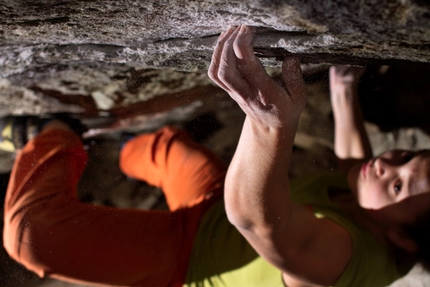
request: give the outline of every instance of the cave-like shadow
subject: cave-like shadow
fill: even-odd
[[[364,74],[359,87],[360,99],[363,110],[364,118],[368,121],[376,124],[380,127],[381,131],[389,131],[403,127],[416,127],[420,128],[425,132],[430,135],[430,66],[420,65],[415,66],[375,67],[367,67],[365,74]]]

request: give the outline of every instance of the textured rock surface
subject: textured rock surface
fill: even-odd
[[[125,63],[130,66],[139,67],[145,66],[170,67],[190,71],[205,70],[217,35],[228,26],[244,23],[260,28],[255,43],[261,50],[262,57],[286,53],[323,54],[318,57],[311,57],[311,61],[344,61],[352,57],[383,59],[397,59],[428,63],[430,59],[430,8],[424,1],[412,0],[381,1],[367,0],[358,2],[327,0],[301,1],[295,0],[275,1],[247,1],[247,5],[239,1],[91,1],[45,1],[3,0],[0,9],[0,39],[2,44],[0,48],[1,77],[48,65],[92,63],[96,62]],[[267,62],[276,65],[272,60]]]
[[[233,25],[246,24],[257,27],[257,33],[254,43],[257,53],[267,66],[277,66],[285,55],[291,53],[299,55],[303,63],[324,63],[393,64],[408,65],[415,63],[430,64],[430,5],[421,0],[365,0],[361,1],[319,0],[308,1],[288,0],[221,1],[188,1],[182,0],[166,1],[109,1],[0,0],[0,78],[8,78],[10,87],[0,89],[1,113],[35,113],[53,110],[45,108],[16,110],[4,103],[5,99],[15,96],[17,89],[30,89],[27,93],[39,98],[45,96],[52,97],[70,106],[58,105],[58,111],[77,111],[82,107],[87,114],[95,114],[100,110],[106,110],[144,100],[163,93],[163,89],[147,85],[141,90],[141,83],[160,82],[147,69],[156,68],[166,68],[190,72],[205,72],[207,68],[216,39],[220,32]],[[207,85],[193,75],[189,77],[171,73],[164,73],[165,82],[170,82],[169,77],[178,85],[178,77],[183,77],[180,87],[164,89],[164,93],[170,94],[195,86]]]

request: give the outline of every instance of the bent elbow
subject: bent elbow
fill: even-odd
[[[251,230],[256,225],[250,217],[246,215],[246,212],[243,212],[240,208],[236,208],[232,206],[228,206],[228,204],[226,204],[226,213],[228,221],[239,230]]]

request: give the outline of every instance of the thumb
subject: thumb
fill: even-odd
[[[299,59],[296,57],[288,57],[284,59],[282,66],[282,75],[285,85],[287,91],[291,97],[300,97],[306,95],[306,88],[301,69]]]

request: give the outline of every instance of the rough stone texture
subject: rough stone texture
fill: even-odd
[[[172,94],[209,83],[205,77],[201,82],[196,74],[180,75],[180,71],[199,73],[206,72],[218,34],[228,27],[244,23],[256,27],[255,50],[266,66],[278,67],[283,56],[293,53],[299,56],[303,63],[342,63],[355,64],[428,65],[430,61],[430,5],[421,0],[391,0],[375,1],[317,0],[309,1],[287,0],[221,1],[188,1],[182,0],[166,1],[109,1],[0,0],[0,78],[4,78],[0,92],[0,114],[53,112],[52,103],[31,108],[24,98],[20,101],[22,109],[17,110],[5,103],[19,91],[34,98],[46,96],[60,102],[56,109],[60,111],[79,112],[94,116],[99,112],[143,101],[158,95]],[[157,72],[153,69],[169,68],[168,72]]]
[[[282,55],[288,52],[310,55],[309,61],[349,61],[355,57],[391,60],[395,59],[426,63],[430,62],[430,8],[424,1],[412,0],[379,1],[367,0],[357,2],[328,0],[300,1],[296,0],[272,1],[201,1],[45,1],[3,0],[0,9],[0,65],[0,76],[4,77],[49,65],[91,63],[96,62],[123,63],[135,67],[172,67],[188,71],[206,70],[217,35],[229,26],[243,23],[259,27],[255,43],[261,56]],[[276,62],[268,60],[267,64],[276,65]]]

